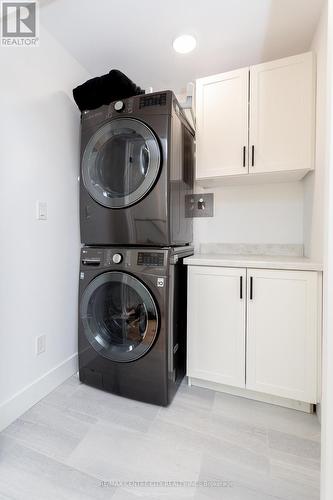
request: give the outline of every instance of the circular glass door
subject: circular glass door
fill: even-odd
[[[156,337],[158,329],[158,312],[153,298],[149,291],[143,283],[134,277],[124,272],[107,272],[93,279],[86,289],[82,298],[80,312],[86,336],[93,348],[103,356],[114,361],[125,362],[136,360],[145,354],[150,348]]]
[[[158,175],[160,166],[160,149],[156,138],[148,126],[137,120],[129,118],[122,118],[110,121],[97,130],[87,145],[82,160],[82,170],[83,182],[90,195],[99,203],[109,208],[123,208],[135,204],[149,192]]]

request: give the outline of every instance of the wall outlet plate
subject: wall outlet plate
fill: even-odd
[[[39,355],[45,352],[46,350],[46,335],[44,334],[37,337],[36,338],[36,355]]]
[[[202,193],[198,194],[186,195],[185,204],[185,218],[201,217],[199,218],[206,217],[213,217],[214,213],[214,193]]]

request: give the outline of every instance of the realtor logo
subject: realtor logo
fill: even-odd
[[[36,46],[39,44],[38,29],[38,5],[36,1],[15,2],[13,1],[3,1],[1,4],[1,25],[2,29],[1,46]]]

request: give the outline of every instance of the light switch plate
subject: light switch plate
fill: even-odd
[[[38,220],[47,220],[47,202],[37,201],[36,207],[37,217]]]
[[[186,195],[185,206],[185,215],[187,218],[200,217],[200,218],[205,217],[213,217],[214,207],[214,193],[203,193],[199,194]]]

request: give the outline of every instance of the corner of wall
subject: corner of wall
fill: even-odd
[[[327,91],[326,87],[327,65],[327,9],[325,5],[314,35],[311,46],[311,50],[316,53],[317,74],[316,83],[316,131],[315,168],[314,172],[310,172],[305,178],[303,182],[303,203],[304,235],[305,255],[315,260],[322,262],[324,257],[324,204],[325,182],[327,165],[326,154]]]

